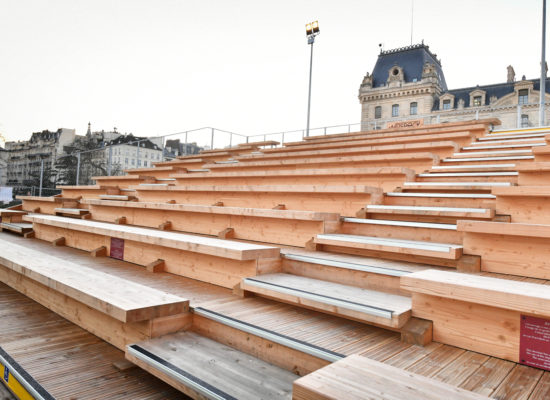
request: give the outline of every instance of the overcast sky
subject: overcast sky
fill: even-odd
[[[206,126],[247,134],[262,133],[304,128],[306,121],[309,50],[305,35],[305,23],[319,19],[321,32],[314,47],[312,127],[360,121],[360,109],[357,93],[364,74],[372,71],[378,55],[380,42],[387,49],[409,45],[411,30],[411,0],[268,1],[254,0],[0,0],[0,132],[9,140],[27,140],[32,132],[63,127],[76,129],[78,134],[84,134],[89,120],[94,130],[110,130],[115,126],[121,131],[143,136],[155,136]],[[413,44],[423,40],[441,59],[448,86],[454,88],[502,82],[506,80],[506,65],[513,65],[518,80],[524,73],[529,79],[539,77],[542,6],[541,0],[414,0]]]

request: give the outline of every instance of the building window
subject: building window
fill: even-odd
[[[518,93],[518,103],[519,105],[528,104],[528,89],[520,89]],[[523,115],[522,118],[523,120]]]
[[[413,102],[411,103],[410,104],[410,115],[417,115],[417,102]]]
[[[125,165],[128,165],[128,158],[125,158]]]
[[[451,108],[451,100],[447,99],[448,100],[443,100],[443,110],[450,110]]]
[[[522,114],[521,117],[521,127],[524,128],[528,127],[529,125],[529,118],[527,114]]]
[[[144,166],[147,167],[148,166],[147,163],[149,162],[145,161],[144,162]]]
[[[399,106],[398,104],[394,104],[393,106],[392,104],[392,117],[395,117],[399,116]]]
[[[131,162],[132,165],[135,165],[135,159],[132,159]]]
[[[473,106],[478,107],[476,106],[481,106],[481,102],[482,98],[481,96],[475,96],[473,99]]]
[[[141,160],[138,160],[137,163],[138,167],[141,167]]]
[[[382,107],[380,106],[376,106],[375,109],[375,119],[380,119],[382,115]]]

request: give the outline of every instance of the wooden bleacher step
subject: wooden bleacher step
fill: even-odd
[[[534,138],[528,138],[510,139],[506,139],[486,141],[477,141],[470,143],[470,146],[475,146],[498,145],[504,145],[517,143],[521,144],[536,143],[541,143],[543,139],[538,137]]]
[[[353,400],[357,399],[374,400],[487,400],[490,398],[449,384],[358,355],[352,355],[318,370],[295,381],[293,387],[293,400]]]
[[[483,137],[478,138],[477,140],[480,141],[490,141],[501,140],[514,139],[533,138],[537,138],[544,137],[550,132],[544,132],[540,133],[518,134],[493,134]]]
[[[26,223],[22,222],[0,222],[0,227],[2,230],[6,230],[14,232],[19,234],[23,234],[28,233],[33,231],[33,224]]]
[[[89,214],[89,210],[87,209],[71,208],[66,208],[60,207],[62,208],[55,208],[54,210],[56,214],[56,215],[75,216],[81,217],[84,215]]]
[[[384,195],[391,197],[412,197],[435,198],[461,198],[484,199],[496,199],[496,196],[491,194],[482,194],[454,193],[435,193],[413,192],[389,192]]]
[[[445,163],[458,162],[474,162],[481,161],[479,162],[492,161],[508,161],[529,160],[533,160],[535,156],[531,155],[518,155],[514,156],[506,156],[484,157],[470,157],[446,158],[441,161]]]
[[[424,190],[467,191],[471,190],[484,191],[491,191],[493,187],[503,187],[514,186],[511,182],[455,182],[451,181],[441,182],[419,182],[413,181],[411,182],[404,182],[402,188],[405,190]]]
[[[136,198],[134,196],[124,195],[103,194],[100,194],[99,197],[99,199],[105,200],[120,201],[130,201]]]
[[[366,208],[367,213],[402,215],[431,216],[445,217],[462,218],[491,219],[495,217],[495,210],[487,208],[446,207],[416,206],[382,205],[367,205]]]
[[[533,150],[503,150],[501,151],[475,151],[459,152],[453,153],[452,157],[468,157],[473,156],[471,157],[487,156],[491,157],[492,156],[506,156],[527,155],[531,155]]]
[[[401,328],[410,318],[411,311],[410,307],[411,301],[408,297],[315,279],[281,273],[269,274],[243,279],[241,286],[243,290],[292,304],[297,304],[323,312],[351,319],[395,329]]]
[[[476,164],[454,165],[436,165],[432,166],[429,172],[475,172],[477,171],[482,172],[505,171],[516,171],[516,164],[512,163],[502,163],[500,164]]]
[[[458,260],[462,254],[462,245],[421,241],[383,238],[368,236],[337,234],[323,234],[317,235],[314,239],[314,243],[321,245],[342,247],[346,248],[405,254],[408,255],[448,259],[451,260]]]
[[[356,218],[347,217],[342,220],[345,222],[358,224],[375,225],[385,225],[395,227],[405,227],[422,228],[429,229],[456,230],[456,224],[436,223],[431,223],[411,221],[393,220],[370,219]]]
[[[299,377],[288,371],[222,344],[192,332],[182,332],[128,346],[126,352],[127,359],[193,398],[233,400],[259,400],[292,399],[292,382]]]
[[[418,174],[417,177],[426,178],[430,178],[453,177],[487,177],[508,176],[510,177],[515,176],[519,176],[518,172],[510,171],[512,172],[455,172],[449,173],[445,172],[425,173]]]
[[[192,310],[194,314],[213,321],[238,330],[264,339],[298,351],[302,353],[308,354],[326,361],[333,362],[346,357],[344,355],[304,341],[249,323],[209,309],[204,307],[194,307]],[[197,320],[193,323],[197,326]]]
[[[462,148],[462,151],[467,150],[465,151],[472,150],[478,150],[501,149],[512,149],[527,148],[532,147],[545,146],[547,142],[535,142],[528,144],[519,144],[497,145],[481,145],[467,146]]]

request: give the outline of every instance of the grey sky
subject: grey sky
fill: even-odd
[[[115,126],[121,131],[146,136],[155,136],[208,125],[245,134],[264,133],[305,127],[309,53],[305,35],[305,23],[319,19],[321,31],[314,48],[312,126],[358,122],[361,115],[356,93],[364,74],[373,68],[381,41],[387,49],[410,44],[411,0],[274,1],[184,0],[0,0],[0,131],[9,140],[27,139],[34,130],[74,128],[82,135],[89,120],[95,129],[111,129]],[[524,74],[531,79],[539,76],[541,17],[542,2],[538,0],[512,1],[498,0],[414,0],[414,44],[424,40],[441,59],[449,89],[506,81],[506,65],[513,64],[518,79]]]

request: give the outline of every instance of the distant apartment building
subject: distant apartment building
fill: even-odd
[[[200,153],[203,148],[198,146],[195,142],[191,143],[183,143],[178,139],[167,139],[164,148],[164,155],[165,159],[173,159],[179,156],[186,155],[191,155]]]
[[[112,166],[115,166],[122,171],[128,169],[144,167],[153,167],[153,163],[163,161],[163,149],[151,139],[140,137],[136,137],[129,133],[128,135],[120,136],[115,139],[105,143],[104,156],[108,161],[111,157]]]
[[[6,186],[7,182],[7,161],[8,155],[9,153],[4,149],[0,147],[0,186]]]
[[[29,141],[6,142],[5,146],[7,166],[7,185],[12,186],[36,186],[40,179],[41,166],[43,165],[43,185],[46,187],[55,185],[55,165],[59,156],[63,154],[64,147],[72,143],[75,139],[75,129],[70,129],[61,128],[54,132],[47,130],[33,133]]]

